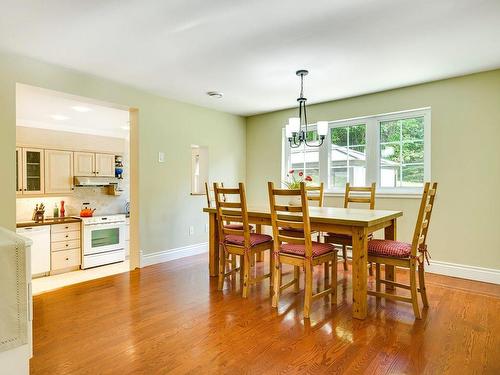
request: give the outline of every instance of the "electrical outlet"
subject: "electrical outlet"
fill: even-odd
[[[194,235],[194,226],[190,226],[189,229],[189,235]]]
[[[208,233],[209,229],[209,225],[207,224],[205,224],[205,232]]]

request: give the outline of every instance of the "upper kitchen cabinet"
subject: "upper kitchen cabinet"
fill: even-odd
[[[23,169],[22,152],[22,148],[18,147],[16,147],[16,195],[21,195],[23,190],[23,175],[22,173]]]
[[[69,151],[51,150],[45,150],[45,194],[67,194],[73,192],[73,152]]]
[[[96,154],[95,158],[96,164],[95,162],[96,168],[96,175],[104,177],[115,177],[115,155],[107,154]]]
[[[44,150],[31,148],[22,148],[22,166],[23,164],[22,173],[23,177],[22,184],[22,195],[35,195],[44,193]]]
[[[81,152],[74,152],[74,175],[79,177],[84,176],[91,176],[114,177],[115,173],[115,156],[111,154],[91,153]]]
[[[74,176],[96,176],[95,169],[95,153],[81,152],[74,152]]]

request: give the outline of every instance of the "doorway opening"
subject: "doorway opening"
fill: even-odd
[[[16,84],[16,212],[17,232],[33,239],[32,254],[33,294],[38,294],[64,286],[134,269],[140,266],[138,219],[138,146],[138,109],[22,84]]]

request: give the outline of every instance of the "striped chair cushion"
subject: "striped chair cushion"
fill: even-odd
[[[272,241],[272,237],[268,235],[264,234],[260,234],[252,233],[250,235],[250,244],[251,246],[255,246],[263,243]],[[234,235],[226,235],[225,238],[225,243],[230,244],[238,245],[240,246],[244,246],[244,236]]]
[[[234,223],[236,224],[228,224],[223,226],[228,229],[239,230],[243,230],[243,224],[238,224]],[[249,229],[252,230],[254,229],[252,225],[249,225]]]
[[[387,240],[381,240],[375,239],[368,242],[368,254],[373,256],[377,256],[399,258],[408,258],[411,253],[411,244],[406,243],[397,241]]]
[[[336,251],[334,245],[327,243],[313,242],[312,243],[312,252],[313,258],[330,252]],[[280,253],[284,253],[302,256],[305,256],[305,245],[287,243],[289,244],[282,244],[280,248]]]

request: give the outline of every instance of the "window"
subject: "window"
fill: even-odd
[[[328,187],[343,188],[347,182],[351,183],[356,186],[364,186],[366,181],[366,124],[357,124],[359,125],[331,127],[330,131],[331,139],[330,166],[329,171],[330,173]]]
[[[302,145],[298,148],[290,148],[287,140],[283,134],[283,177],[289,169],[301,170],[306,175],[310,175],[315,183],[324,182],[326,189],[332,192],[343,192],[347,182],[355,186],[366,186],[375,181],[380,193],[406,193],[413,194],[419,192],[425,181],[430,179],[430,109],[421,109],[347,120],[329,122],[329,136],[326,137],[324,146],[318,147],[309,147]],[[313,141],[318,138],[313,124],[308,133],[308,140]]]
[[[191,145],[191,193],[196,195],[201,194],[205,194],[205,188],[204,184],[208,181],[208,148],[203,146],[195,145]]]
[[[304,175],[308,175],[312,177],[314,183],[320,183],[319,168],[320,150],[316,147],[309,147],[303,144],[297,148],[290,148],[290,164],[287,170],[292,169],[298,172],[302,171]],[[307,136],[307,142],[313,142],[317,141],[318,137],[316,131],[308,131]]]

